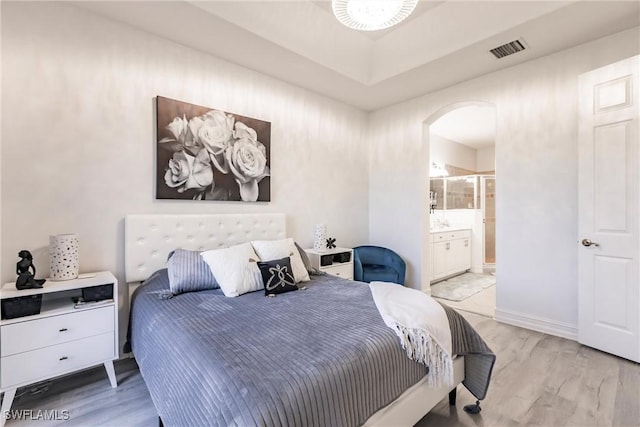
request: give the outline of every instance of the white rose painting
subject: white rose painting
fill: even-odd
[[[157,172],[156,199],[218,200],[225,201],[270,201],[270,122],[264,121],[187,103],[157,96]]]

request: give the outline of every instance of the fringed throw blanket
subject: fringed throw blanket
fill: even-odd
[[[403,287],[399,285],[373,281],[370,286],[375,303],[386,325],[395,330],[409,357],[429,367],[429,384],[452,384],[452,374],[451,355],[465,355],[465,378],[462,383],[478,400],[483,400],[486,396],[495,360],[495,355],[485,342],[467,321],[453,309],[437,302],[423,292]]]
[[[423,364],[429,368],[427,376],[428,384],[434,387],[445,386],[453,386],[452,341],[448,318],[442,306],[423,292],[384,282],[370,282],[370,287],[374,301],[386,325],[394,330],[400,339],[402,347],[407,353],[409,358]]]
[[[465,378],[462,383],[478,400],[483,400],[486,395],[490,381],[492,370],[495,363],[496,357],[489,347],[471,325],[467,322],[465,318],[453,309],[443,304],[441,304],[448,318],[451,330],[453,354],[465,356]]]

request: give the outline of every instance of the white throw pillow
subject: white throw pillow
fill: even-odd
[[[263,285],[260,271],[257,265],[258,257],[250,243],[245,243],[226,248],[202,252],[201,256],[208,265],[212,273],[226,297],[235,297],[250,292],[262,289]]]
[[[289,257],[291,258],[291,265],[294,277],[296,283],[301,282],[309,281],[310,279],[308,272],[296,247],[293,238],[278,240],[262,240],[252,241],[251,243],[256,253],[259,257],[261,261],[269,261]]]

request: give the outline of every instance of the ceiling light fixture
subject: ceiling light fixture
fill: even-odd
[[[418,0],[332,0],[332,8],[335,16],[342,24],[350,28],[361,31],[375,31],[391,27],[401,22],[411,14],[417,5]]]

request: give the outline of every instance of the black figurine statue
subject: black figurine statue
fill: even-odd
[[[18,276],[16,283],[16,288],[19,290],[35,288],[42,288],[45,281],[44,279],[35,279],[36,270],[33,264],[33,258],[31,254],[28,250],[21,250],[18,255],[21,259],[17,262],[16,273]],[[29,272],[33,269],[33,273]]]

